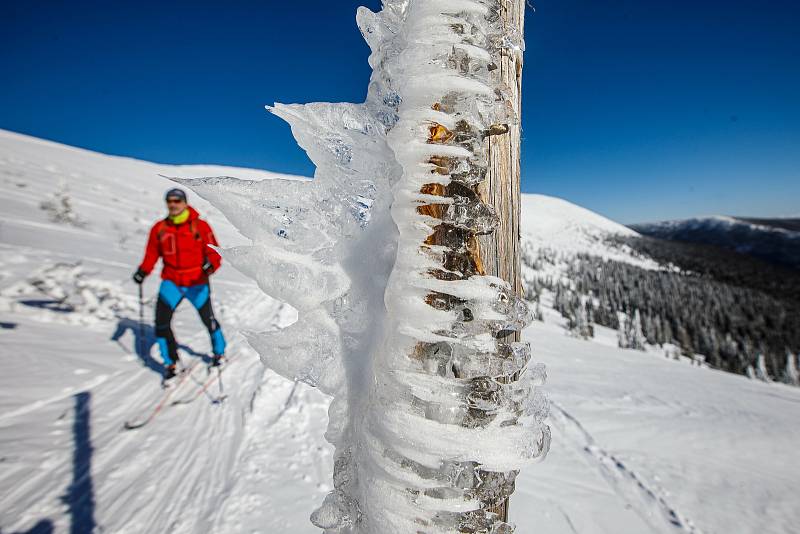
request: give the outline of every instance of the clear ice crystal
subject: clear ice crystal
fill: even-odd
[[[459,228],[468,229],[472,229],[478,235],[492,233],[499,224],[498,218],[491,206],[477,200],[465,197],[454,197],[453,202],[449,204],[442,220],[446,223]]]

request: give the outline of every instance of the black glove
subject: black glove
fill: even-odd
[[[140,267],[133,275],[132,278],[134,282],[138,284],[142,284],[144,280],[147,275]]]
[[[212,274],[214,272],[214,268],[210,261],[206,258],[205,258],[202,266],[202,270],[208,275]]]

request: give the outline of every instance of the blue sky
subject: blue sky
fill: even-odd
[[[800,214],[800,23],[800,4],[788,1],[753,2],[707,0],[702,2],[537,0],[527,14],[523,117],[523,191],[557,195],[626,223],[717,213],[740,215],[778,216]],[[367,51],[353,20],[357,5],[378,9],[379,1],[309,0],[302,2],[29,1],[0,3],[0,127],[102,152],[170,163],[218,163],[310,175],[314,169],[291,137],[288,127],[262,108],[274,102],[363,101],[369,74]]]

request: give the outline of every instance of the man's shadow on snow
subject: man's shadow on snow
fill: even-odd
[[[93,533],[96,526],[95,516],[95,498],[91,471],[92,459],[94,449],[91,438],[91,392],[81,392],[74,396],[75,404],[75,411],[73,427],[73,479],[62,500],[69,508],[71,519],[71,534]]]
[[[115,330],[110,340],[117,342],[125,351],[131,353],[130,349],[121,342],[122,337],[129,331],[132,333],[134,342],[133,350],[141,360],[144,366],[162,376],[165,368],[163,364],[158,360],[154,359],[151,354],[152,348],[156,343],[155,328],[150,324],[140,325],[139,321],[124,317],[119,319]],[[211,357],[206,353],[198,352],[188,346],[179,344],[178,348],[192,356],[201,358],[207,364],[211,364]]]
[[[62,502],[67,506],[70,517],[70,534],[89,534],[95,531],[97,526],[95,518],[96,503],[92,475],[92,458],[94,450],[91,434],[91,392],[80,392],[74,396],[73,449],[73,458],[72,481],[61,498]],[[53,522],[49,519],[42,519],[27,531],[19,531],[11,534],[53,534],[55,530]]]
[[[74,308],[60,301],[52,299],[27,299],[25,300],[19,300],[20,304],[27,306],[51,311],[61,313],[70,313],[74,311]]]

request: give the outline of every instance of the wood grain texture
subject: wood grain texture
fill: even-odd
[[[517,293],[522,294],[519,242],[520,224],[520,125],[518,120],[516,124],[510,124],[508,133],[490,136],[487,141],[489,154],[489,171],[486,179],[479,187],[478,191],[481,199],[495,209],[500,219],[500,225],[493,234],[480,237],[480,253],[489,275],[497,276],[509,282]],[[522,54],[509,51],[504,53],[499,68],[493,72],[509,89],[517,112],[517,116],[521,118],[521,94]],[[525,0],[505,0],[503,14],[510,24],[516,24],[522,33],[523,27]]]
[[[489,153],[489,169],[486,180],[477,188],[480,198],[495,209],[500,221],[498,228],[493,234],[479,237],[479,253],[487,275],[497,276],[508,282],[519,295],[523,294],[520,270],[520,197],[521,91],[523,60],[521,52],[506,50],[503,54],[499,67],[492,74],[507,87],[518,118],[515,124],[509,124],[508,133],[490,136],[487,141]],[[516,28],[520,35],[524,35],[525,0],[500,0],[502,6],[501,15],[509,28]],[[494,509],[504,520],[508,520],[509,501],[507,499],[503,504]],[[518,341],[520,336],[516,334],[507,340]]]

